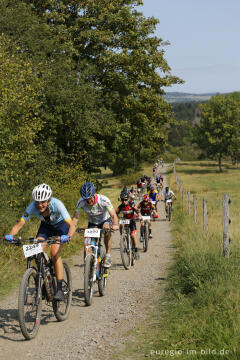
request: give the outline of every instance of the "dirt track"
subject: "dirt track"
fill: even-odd
[[[159,285],[164,279],[173,251],[171,244],[171,238],[169,222],[165,218],[162,202],[158,211],[159,215],[159,221],[153,222],[153,237],[150,241],[147,253],[140,252],[140,258],[132,269],[127,271],[122,265],[119,249],[119,233],[113,235],[111,275],[109,279],[107,293],[104,297],[99,297],[96,286],[96,292],[93,299],[93,304],[89,307],[85,306],[83,292],[83,257],[82,253],[72,258],[73,298],[71,313],[67,321],[60,323],[56,321],[51,308],[44,305],[40,329],[36,338],[31,341],[25,341],[20,331],[17,316],[17,303],[18,289],[0,303],[0,359],[15,360],[37,359],[50,360],[56,359],[61,360],[90,360],[107,359],[111,354],[124,347],[125,333],[145,318],[145,310],[152,306],[152,300],[159,291]]]

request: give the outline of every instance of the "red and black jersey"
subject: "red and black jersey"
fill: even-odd
[[[128,204],[120,204],[118,208],[117,209],[117,213],[118,215],[121,211],[123,213],[123,217],[126,219],[135,219],[135,213],[139,212],[138,211],[136,207],[130,203],[126,203]]]
[[[140,207],[141,215],[145,216],[148,215],[152,214],[151,213],[151,210],[155,208],[154,207],[152,203],[150,202],[145,203],[142,201],[141,201],[138,206],[139,209]]]

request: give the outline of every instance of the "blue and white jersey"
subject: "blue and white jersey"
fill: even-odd
[[[54,225],[58,223],[63,220],[66,221],[66,220],[70,220],[71,218],[68,212],[63,203],[59,200],[55,198],[51,198],[51,200],[49,206],[49,211],[50,215],[48,218],[44,218],[41,214],[39,210],[36,206],[35,201],[32,202],[26,209],[22,217],[21,216],[21,220],[26,221],[28,221],[32,215],[34,215],[40,219],[40,220],[48,223],[52,225]]]
[[[77,204],[76,212],[80,213],[81,209],[82,209],[87,213],[89,222],[95,224],[100,224],[107,220],[110,216],[109,211],[113,209],[110,199],[103,195],[96,194],[95,201],[93,205],[92,206],[88,205],[87,201],[81,198],[79,200]]]

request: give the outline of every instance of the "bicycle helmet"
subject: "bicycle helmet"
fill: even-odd
[[[168,191],[169,189],[168,185],[166,188],[165,186],[165,190]]]
[[[80,189],[80,193],[82,197],[84,200],[89,199],[96,193],[96,189],[93,183],[88,181],[86,182],[82,185]]]
[[[129,199],[129,195],[128,192],[124,191],[122,191],[120,195],[120,199],[123,200],[128,200]]]
[[[40,184],[35,187],[32,192],[32,196],[35,202],[36,201],[47,201],[51,198],[52,192],[52,191],[49,185],[45,184]]]
[[[149,197],[148,199],[148,195],[144,195],[143,197],[143,201],[148,201]]]

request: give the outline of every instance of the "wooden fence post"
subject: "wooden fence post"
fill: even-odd
[[[194,222],[197,223],[197,199],[195,194],[193,197],[193,212]]]
[[[203,228],[204,232],[207,232],[208,228],[208,217],[207,206],[207,202],[205,198],[203,198]]]
[[[191,212],[191,195],[189,191],[188,193],[188,213],[190,216]]]
[[[228,258],[230,254],[229,237],[229,223],[230,225],[229,208],[230,198],[229,194],[223,194],[223,255]]]

